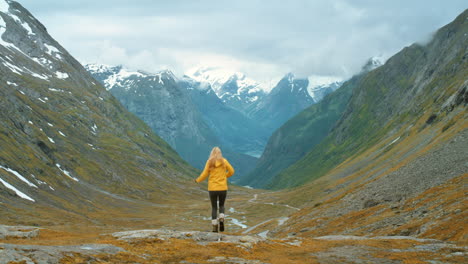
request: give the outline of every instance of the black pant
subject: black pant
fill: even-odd
[[[227,194],[227,191],[209,191],[209,193],[212,209],[212,219],[217,219],[217,215],[218,201],[219,199],[219,213],[224,213],[225,209],[224,205]]]

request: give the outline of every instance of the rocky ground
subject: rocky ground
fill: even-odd
[[[365,237],[361,236],[327,236],[307,238],[290,237],[276,240],[263,235],[246,235],[239,233],[217,233],[197,231],[183,231],[160,229],[137,230],[98,234],[94,237],[84,238],[78,234],[73,234],[38,228],[1,226],[0,231],[0,264],[13,263],[175,263],[242,263],[249,264],[272,263],[465,263],[468,259],[468,247],[459,243],[430,239],[422,239],[406,236]],[[60,237],[68,239],[60,241]]]

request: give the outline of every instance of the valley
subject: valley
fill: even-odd
[[[453,21],[437,30],[426,44],[416,43],[403,48],[382,64],[372,57],[352,78],[343,82],[335,80],[320,84],[309,78],[286,74],[265,93],[265,83],[256,82],[240,72],[227,72],[214,68],[200,68],[180,78],[168,70],[155,73],[99,64],[83,65],[52,37],[45,26],[17,1],[0,0],[0,263],[287,263],[466,263],[468,258],[468,207],[466,191],[468,166],[468,10],[464,10]],[[194,183],[213,146],[219,146],[236,171],[229,185],[226,207],[226,233],[211,232],[210,205],[206,182]]]

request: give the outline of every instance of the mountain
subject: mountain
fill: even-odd
[[[131,112],[140,118],[173,147],[178,153],[183,158],[196,168],[203,169],[207,158],[213,146],[220,146],[225,155],[236,169],[236,174],[233,179],[242,176],[254,167],[257,159],[237,152],[230,147],[235,145],[230,142],[231,138],[227,137],[230,132],[236,140],[235,128],[243,125],[232,122],[227,125],[223,123],[226,133],[219,134],[224,140],[219,137],[208,123],[211,119],[206,119],[192,99],[191,95],[185,87],[181,86],[181,82],[168,70],[153,74],[140,71],[132,71],[120,66],[113,67],[104,65],[88,64],[85,68],[101,83]],[[254,146],[260,148],[264,146],[264,141]],[[251,146],[247,145],[238,144],[246,148]]]
[[[269,93],[265,92],[269,85],[264,83],[260,83],[246,77],[245,73],[233,72],[214,67],[203,67],[190,70],[188,77],[198,82],[201,86],[205,87],[209,84],[215,93],[225,105],[230,107],[244,114],[270,131],[273,131],[290,118],[308,106],[321,100],[328,94],[339,88],[342,83],[335,78],[326,78],[319,76],[313,76],[309,78],[297,78],[291,73],[283,77]]]
[[[411,152],[416,152],[429,147],[432,142],[448,136],[447,130],[456,123],[466,123],[466,78],[468,71],[466,51],[467,47],[467,10],[452,23],[439,30],[428,45],[414,44],[405,48],[391,58],[383,65],[362,76],[355,84],[350,100],[341,116],[325,138],[298,161],[276,176],[267,186],[273,188],[282,188],[300,185],[313,179],[319,178],[344,161],[363,153],[380,143],[386,142],[393,147],[395,142],[425,140],[415,145]],[[281,132],[291,134],[306,128],[314,118],[303,115],[303,127],[283,127]],[[288,140],[291,136],[283,134],[282,138]],[[403,152],[399,156],[410,155]],[[437,162],[430,166],[439,166]],[[435,178],[441,175],[430,175]],[[286,142],[277,144],[289,144]]]
[[[239,72],[234,72],[214,67],[202,67],[200,68],[192,69],[188,74],[189,77],[201,83],[206,83],[210,84],[212,88],[220,99],[228,106],[245,114],[247,110],[255,105],[263,99],[266,94],[264,91],[266,85],[255,81],[249,78],[244,74]]]
[[[237,110],[228,106],[218,97],[209,84],[205,83],[200,83],[185,75],[178,83],[187,90],[198,109],[203,116],[204,120],[220,140],[222,144],[230,149],[240,153],[245,153],[254,156],[260,156],[265,145],[270,132],[244,114]]]
[[[281,79],[268,95],[264,98],[253,108],[249,110],[248,115],[269,129],[273,131],[277,129],[289,119],[307,107],[313,104],[314,102],[313,98],[308,94],[307,88],[309,83],[308,79],[297,79],[293,74],[289,73]]]
[[[383,65],[384,63],[384,59],[381,57],[374,56],[374,57],[369,58],[365,64],[362,68],[363,71],[370,71],[375,69]]]
[[[239,184],[255,187],[264,187],[280,172],[296,162],[300,159],[316,145],[322,141],[328,134],[330,130],[343,113],[356,83],[362,76],[358,75],[344,83],[342,87],[328,95],[322,100],[306,109],[289,120],[277,130],[273,134],[268,141],[265,150],[259,160],[255,169],[249,174],[239,180]]]
[[[379,255],[406,258],[418,250],[412,249],[401,255],[401,250],[391,250],[376,241],[383,239],[387,242],[403,239],[410,243],[429,241],[462,245],[466,240],[466,192],[468,149],[468,55],[468,9],[451,23],[438,30],[427,45],[415,44],[405,48],[391,58],[383,65],[344,83],[342,87],[325,98],[323,102],[312,106],[285,124],[275,135],[276,143],[271,139],[265,150],[278,151],[278,156],[285,156],[280,151],[284,149],[293,151],[299,144],[305,144],[313,132],[310,128],[320,123],[315,120],[324,115],[317,107],[334,98],[338,99],[338,93],[349,92],[349,99],[337,121],[332,125],[323,139],[312,147],[301,159],[281,172],[263,187],[279,189],[294,186],[274,193],[279,196],[274,204],[297,208],[296,212],[280,220],[274,219],[263,222],[249,231],[256,233],[267,232],[268,236],[279,238],[294,238],[300,241],[311,239],[341,244],[345,240],[366,246],[386,248],[387,253]],[[322,262],[334,262],[366,263],[370,259],[360,260],[343,257],[346,246],[337,251],[339,255],[329,254],[321,255],[334,258]],[[432,256],[440,258],[444,253],[433,253],[434,247],[430,247],[420,254],[414,261],[429,261]],[[447,256],[447,263],[464,263],[466,259]],[[388,262],[382,259],[370,261],[376,263]],[[270,163],[282,162],[281,158]],[[356,247],[348,252],[357,252]]]
[[[319,102],[326,96],[339,88],[340,88],[343,83],[344,82],[338,81],[334,81],[330,83],[316,85],[312,86],[309,83],[308,91],[309,95],[313,98],[314,102],[318,103]]]
[[[326,137],[335,124],[341,117],[345,110],[353,90],[361,78],[369,71],[378,67],[378,62],[372,63],[375,67],[369,67],[370,63],[378,60],[371,59],[361,68],[361,72],[345,82],[327,80],[322,84],[309,85],[309,92],[317,103],[307,108],[289,120],[277,130],[273,134],[270,138],[266,147],[255,168],[250,174],[246,175],[239,180],[239,184],[248,185],[254,187],[264,187],[280,172],[299,160]]]
[[[186,160],[194,166],[202,170],[207,154],[199,155],[202,153],[209,153],[213,146],[220,145],[217,138],[203,120],[199,112],[195,110],[195,106],[187,93],[179,87],[173,74],[167,71],[154,74],[145,73],[141,71],[131,71],[126,69],[121,66],[112,67],[108,66],[90,64],[85,66],[88,71],[101,83],[131,112],[139,117],[167,142]]]
[[[468,64],[467,60],[468,9],[453,22],[439,30],[427,45],[413,45],[404,49],[380,67],[356,77],[325,98],[332,106],[337,93],[351,93],[342,113],[322,141],[297,162],[270,182],[272,187],[279,188],[278,181],[287,186],[301,185],[294,188],[274,192],[230,186],[226,219],[227,234],[204,232],[210,226],[208,198],[204,186],[198,186],[191,180],[197,173],[142,121],[129,112],[64,49],[53,39],[36,19],[16,2],[0,0],[0,232],[1,246],[0,263],[322,263],[466,263],[466,200],[468,128]],[[291,123],[302,135],[300,118]],[[335,109],[323,103],[324,108]]]
[[[176,197],[183,198],[195,197],[187,191],[188,180],[196,175],[196,171],[180,158],[174,150],[139,119],[129,112],[102,86],[58,43],[49,35],[45,27],[17,2],[0,0],[0,7],[0,124],[0,206],[2,222],[47,224],[52,214],[55,223],[69,224],[70,219],[80,218],[87,223],[98,223],[97,216],[112,217],[115,211],[139,210],[145,203],[155,207]]]

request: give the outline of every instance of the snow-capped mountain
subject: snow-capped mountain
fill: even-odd
[[[239,72],[235,72],[215,67],[202,67],[200,68],[192,69],[186,74],[191,78],[201,83],[206,83],[210,84],[212,88],[220,99],[229,106],[240,111],[245,113],[248,108],[262,100],[266,94],[264,89],[268,88],[263,84],[249,78],[244,74]]]
[[[171,71],[163,71],[153,74],[147,73],[143,71],[136,71],[128,69],[122,66],[113,66],[89,64],[84,67],[101,83],[131,112],[135,114],[147,124],[160,136],[167,142],[186,160],[195,167],[202,168],[204,162],[204,158],[197,154],[197,150],[203,152],[209,152],[210,148],[219,144],[219,142],[217,138],[208,127],[197,110],[190,97],[178,84],[176,79]]]
[[[179,82],[180,86],[185,88],[191,96],[192,100],[198,108],[204,118],[205,121],[218,137],[224,145],[235,151],[248,154],[254,156],[259,156],[262,152],[267,140],[271,132],[266,129],[243,113],[229,106],[220,99],[213,90],[210,85],[205,82],[201,83],[185,75]]]
[[[290,74],[285,75],[265,98],[258,103],[254,108],[249,109],[249,116],[256,120],[271,130],[275,130],[281,126],[285,122],[299,112],[314,103],[314,99],[309,94],[308,89],[309,81],[306,77],[305,79],[297,78],[291,72]]]
[[[209,86],[203,85],[189,78],[184,77],[178,80],[171,71],[165,70],[154,74],[139,70],[131,70],[121,66],[113,66],[89,64],[85,68],[101,83],[131,112],[140,118],[165,140],[187,161],[196,168],[203,169],[206,159],[212,147],[220,146],[233,165],[237,167],[237,177],[247,172],[255,166],[256,159],[240,153],[247,152],[251,149],[262,150],[266,142],[266,136],[259,144],[255,139],[260,136],[249,137],[244,133],[235,133],[252,127],[245,124],[242,114],[230,108],[226,110],[224,105]],[[234,120],[228,125],[220,126],[219,121],[227,119]],[[206,100],[202,102],[198,101],[197,95]],[[203,107],[208,107],[211,111],[205,112]],[[221,109],[220,112],[213,111],[214,108]],[[224,117],[216,116],[220,114]],[[215,116],[211,116],[213,112]]]
[[[88,64],[84,66],[95,78],[102,81],[107,90],[110,90],[116,87],[121,87],[128,90],[136,83],[140,82],[144,79],[148,78],[152,81],[162,85],[165,85],[164,80],[169,81],[177,81],[177,79],[173,73],[169,70],[165,70],[158,72],[154,74],[139,70],[135,71],[126,68],[121,65],[116,66],[112,66],[100,64]]]
[[[67,51],[60,46],[56,41],[48,36],[44,36],[45,28],[40,22],[30,15],[23,14],[21,5],[15,2],[9,2],[2,0],[0,2],[0,46],[5,48],[4,52],[0,58],[0,62],[14,73],[39,79],[46,81],[53,79],[59,79],[63,80],[68,79],[79,79],[74,76],[70,76],[66,69],[64,61],[68,60],[72,62],[74,66],[80,64],[70,56]],[[13,58],[15,53],[19,53],[22,61],[27,62],[28,67],[20,67],[16,65],[17,63]],[[17,39],[20,35],[21,39]]]
[[[362,68],[361,71],[363,72],[367,72],[375,69],[385,64],[385,58],[382,56],[375,56],[370,58],[369,58]]]
[[[309,94],[313,99],[315,103],[317,103],[322,100],[325,96],[339,88],[343,82],[341,78],[334,77],[320,76],[311,76],[307,79],[309,80],[309,84],[307,88],[307,90]]]

